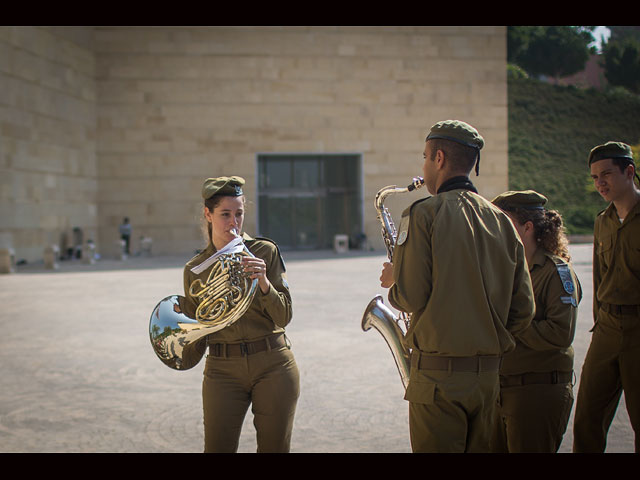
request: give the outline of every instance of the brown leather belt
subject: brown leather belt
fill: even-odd
[[[601,308],[606,311],[613,314],[622,315],[640,315],[640,305],[620,305],[604,303],[601,303]]]
[[[573,372],[566,372],[552,371],[554,372],[532,373],[527,373],[519,375],[500,375],[500,383],[501,387],[521,386],[535,384],[556,384],[573,383]]]
[[[280,348],[287,345],[284,333],[279,333],[253,342],[231,343],[221,343],[209,344],[209,355],[216,357],[240,357],[250,355],[267,350]]]
[[[498,371],[501,363],[501,357],[497,356],[480,356],[462,357],[440,356],[434,356],[417,353],[413,353],[411,360],[411,366],[423,370],[440,370],[456,372],[481,372]]]

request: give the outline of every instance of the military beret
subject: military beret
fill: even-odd
[[[479,173],[480,151],[484,145],[484,139],[474,127],[462,121],[456,120],[448,120],[435,123],[432,127],[425,141],[432,139],[443,139],[452,141],[477,149],[477,159],[475,169],[477,176]]]
[[[633,163],[633,154],[630,146],[624,143],[611,141],[601,145],[597,146],[590,151],[588,162],[589,166],[594,162],[604,159],[610,159],[617,158],[626,159],[631,163]]]
[[[202,196],[205,200],[211,198],[213,195],[218,194],[228,196],[240,196],[244,194],[241,187],[245,184],[245,180],[241,177],[235,176],[227,177],[208,178],[204,183],[202,189]]]
[[[492,200],[492,203],[502,209],[507,211],[519,208],[529,210],[542,210],[547,201],[546,197],[532,190],[526,190],[524,191],[508,191],[499,195]]]
[[[456,120],[447,120],[436,123],[432,126],[426,140],[433,139],[444,139],[454,141],[480,150],[484,145],[484,139],[474,127],[462,121]]]

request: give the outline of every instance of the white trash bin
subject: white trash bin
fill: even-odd
[[[349,242],[348,235],[342,234],[338,234],[334,236],[334,251],[337,253],[346,253],[349,248]]]

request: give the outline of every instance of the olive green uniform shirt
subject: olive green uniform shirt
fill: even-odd
[[[597,216],[594,227],[593,281],[594,295],[594,320],[598,320],[598,311],[601,303],[620,305],[640,305],[640,202],[638,202],[629,213],[621,224],[613,203]]]
[[[406,346],[432,355],[455,356],[501,355],[515,348],[514,336],[525,330],[531,321],[535,308],[533,292],[524,254],[524,248],[511,221],[501,210],[479,195],[467,190],[455,189],[417,202],[403,212],[393,259],[395,284],[389,290],[389,301],[395,308],[412,314],[410,327],[405,337]]]
[[[248,249],[256,256],[264,260],[266,264],[266,275],[271,284],[268,292],[264,295],[258,285],[256,294],[249,308],[241,318],[231,325],[208,336],[208,343],[230,343],[250,341],[265,337],[271,334],[284,332],[284,328],[292,319],[292,307],[291,298],[286,278],[285,267],[276,244],[266,239],[255,239],[244,233],[243,238]],[[216,252],[214,245],[210,242],[208,247],[189,261],[184,268],[185,313],[194,319],[199,299],[193,297],[189,292],[190,285],[198,278],[205,284],[212,266],[199,274],[193,273],[190,269],[200,264]]]
[[[582,297],[581,287],[573,269],[568,265],[571,281],[566,290],[556,265],[565,263],[563,259],[538,247],[533,257],[529,269],[535,297],[536,311],[531,325],[517,336],[515,350],[504,356],[500,374],[511,375],[533,372],[572,371],[574,356],[572,344],[574,338],[577,318],[577,306]]]
[[[613,202],[595,219],[593,263],[594,318],[595,324],[592,339],[583,364],[575,410],[573,451],[579,453],[604,452],[607,445],[607,434],[623,391],[627,410],[632,427],[636,433],[635,452],[640,452],[640,369],[640,332],[637,308],[629,308],[627,312],[618,312],[604,305],[633,306],[640,305],[640,203],[636,204],[621,223]]]

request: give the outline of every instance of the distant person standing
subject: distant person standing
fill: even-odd
[[[130,255],[130,241],[132,230],[132,228],[128,217],[125,217],[122,224],[120,225],[119,230],[121,238],[125,243],[124,248],[125,248],[124,252],[126,255]]]
[[[73,227],[73,244],[72,257],[81,258],[82,254],[83,238],[83,230],[79,227]]]
[[[637,176],[631,148],[622,142],[608,142],[591,150],[588,161],[595,187],[603,198],[611,204],[596,217],[594,229],[593,274],[593,310],[594,322],[592,339],[583,365],[576,404],[573,452],[604,452],[608,432],[623,391],[631,424],[635,434],[635,453],[640,452],[640,216],[640,190],[633,182]]]

